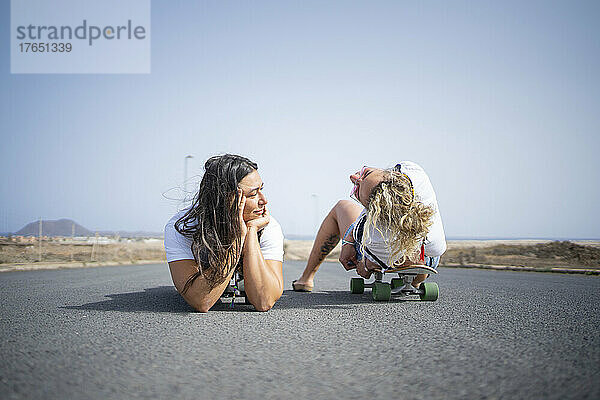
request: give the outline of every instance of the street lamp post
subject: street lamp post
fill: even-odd
[[[184,173],[183,188],[186,195],[187,197],[187,165],[188,159],[190,159],[194,157],[191,155],[187,155],[184,160]]]

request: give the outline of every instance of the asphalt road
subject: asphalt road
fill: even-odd
[[[351,295],[347,288],[351,275],[335,264],[324,264],[319,271],[316,291],[310,295],[287,290],[273,309],[266,313],[254,312],[252,306],[218,304],[208,314],[193,313],[172,287],[167,265],[109,267],[86,269],[0,273],[0,338],[0,399],[117,399],[140,398],[241,399],[330,398],[475,399],[479,398],[600,399],[600,277],[482,270],[442,269],[434,279],[440,286],[440,299],[436,302],[373,302],[369,294]],[[285,262],[284,270],[287,289],[303,268],[302,262]]]

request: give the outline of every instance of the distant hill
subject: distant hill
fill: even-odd
[[[42,220],[42,235],[51,237],[56,236],[70,237],[72,233],[72,226],[75,225],[74,236],[81,236],[88,237],[95,236],[96,231],[89,230],[70,219],[61,219],[57,220]],[[113,237],[117,235],[123,238],[163,238],[163,232],[131,231],[98,231],[99,236]],[[39,220],[28,224],[17,232],[13,233],[0,234],[0,236],[7,236],[11,235],[24,236],[39,236]]]
[[[68,219],[61,219],[57,220],[42,220],[42,236],[71,236],[73,226],[74,224],[74,236],[94,236],[93,232],[76,223],[75,221]],[[20,236],[39,236],[39,220],[28,224],[13,234]]]

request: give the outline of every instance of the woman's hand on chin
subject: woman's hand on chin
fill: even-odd
[[[255,219],[250,220],[246,222],[247,228],[254,227],[259,231],[268,225],[268,224],[270,220],[270,214],[268,210],[265,205],[264,209],[264,213],[259,217]]]
[[[246,222],[244,221],[243,214],[245,206],[246,201],[246,197],[243,193],[242,189],[238,189],[239,202],[238,203],[238,220],[240,227],[242,241],[246,236],[248,228]]]

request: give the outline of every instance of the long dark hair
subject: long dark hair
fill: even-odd
[[[181,234],[191,239],[192,243],[191,249],[199,270],[188,279],[182,291],[184,294],[198,276],[203,276],[212,288],[223,282],[232,270],[236,268],[240,259],[242,245],[241,240],[241,230],[238,218],[239,212],[238,205],[239,201],[238,184],[245,176],[258,169],[258,165],[245,157],[231,154],[209,157],[204,166],[205,171],[198,192],[195,196],[191,207],[175,224],[175,229]]]

